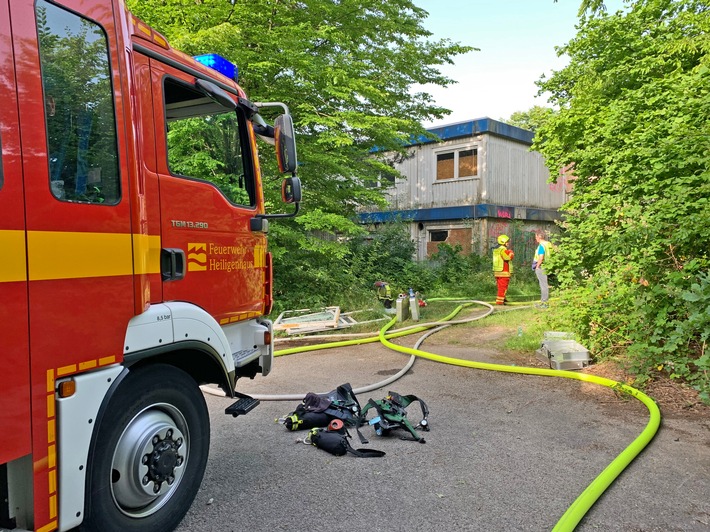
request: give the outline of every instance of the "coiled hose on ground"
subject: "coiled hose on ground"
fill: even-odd
[[[454,311],[441,320],[405,328],[388,334],[387,331],[396,323],[394,318],[380,330],[378,335],[281,350],[274,353],[275,357],[309,351],[369,343],[379,341],[388,348],[411,355],[408,364],[399,372],[386,380],[354,390],[357,395],[387,386],[405,374],[413,364],[417,356],[436,362],[483,370],[572,379],[605,386],[632,396],[644,404],[649,412],[649,420],[646,426],[636,439],[619,454],[587,487],[570,506],[553,528],[553,532],[565,532],[573,530],[592,506],[621,473],[652,440],[659,428],[661,417],[659,408],[653,400],[641,391],[625,384],[602,377],[576,372],[485,363],[443,356],[418,349],[426,337],[444,328],[457,323],[465,323],[486,317],[493,311],[493,307],[487,303],[480,301],[451,298],[433,298],[429,301],[449,301],[461,303]],[[465,307],[478,303],[488,309],[484,314],[471,318],[455,321],[451,320]],[[388,341],[394,338],[425,331],[432,329],[419,339],[413,349],[398,345]],[[254,395],[256,399],[282,401],[303,399],[304,394],[278,395]]]

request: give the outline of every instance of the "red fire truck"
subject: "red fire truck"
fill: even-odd
[[[218,56],[191,57],[171,48],[164,37],[126,11],[123,0],[0,0],[0,339],[0,529],[128,531],[172,531],[186,513],[201,483],[209,448],[209,417],[199,385],[214,382],[237,401],[227,413],[246,414],[257,402],[235,391],[238,378],[269,374],[272,362],[272,324],[265,318],[271,309],[272,265],[266,239],[269,218],[296,214],[300,196],[293,128],[288,108],[280,103],[251,103],[237,83],[235,67]],[[294,205],[284,214],[266,214],[256,144],[257,135],[274,143],[279,170],[287,175],[282,186],[283,200]],[[275,117],[273,128],[261,117],[268,106]]]

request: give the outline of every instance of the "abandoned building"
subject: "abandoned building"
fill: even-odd
[[[405,178],[396,180],[386,192],[389,205],[388,210],[360,213],[361,223],[376,225],[397,220],[409,225],[412,240],[417,244],[417,259],[422,260],[436,252],[440,243],[459,244],[464,252],[485,254],[496,245],[498,235],[507,234],[511,237],[514,251],[521,261],[531,259],[535,249],[534,230],[541,229],[551,232],[560,216],[558,209],[566,200],[569,192],[565,176],[561,175],[555,184],[548,183],[549,172],[540,153],[530,150],[533,136],[532,132],[487,117],[428,129],[439,141],[424,139],[411,145],[405,157],[396,160],[395,167]]]

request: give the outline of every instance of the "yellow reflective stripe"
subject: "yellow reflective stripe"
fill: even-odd
[[[49,419],[47,423],[47,439],[48,443],[54,443],[56,440],[56,424],[54,419]]]
[[[83,371],[94,368],[98,365],[97,364],[96,360],[90,360],[92,361],[83,362],[79,363],[79,367],[78,368],[80,372]]]
[[[47,393],[49,393],[53,394],[55,390],[54,389],[55,378],[54,375],[54,371],[53,369],[49,369],[48,371],[47,369]]]
[[[116,361],[116,357],[114,356],[109,356],[107,357],[103,357],[98,360],[98,364],[101,366],[115,363]]]
[[[0,256],[3,257],[0,261],[0,282],[5,282],[26,281],[26,260],[25,237],[25,232],[18,230],[4,230],[0,232]]]
[[[133,235],[134,254],[135,274],[147,274],[160,273],[160,259],[161,241],[160,236],[154,236],[138,234]]]
[[[133,274],[131,234],[108,233],[48,232],[40,231],[28,231],[28,235],[29,281],[74,278],[103,277]]]
[[[49,468],[52,469],[56,467],[56,445],[52,444],[51,443],[48,447],[48,459],[47,463]]]
[[[266,250],[265,246],[261,245],[256,245],[254,249],[254,268],[261,268],[265,267],[266,263]]]
[[[53,369],[48,369],[47,374],[47,439],[48,446],[47,450],[48,484],[48,502],[49,518],[53,520],[57,519],[57,479],[56,438],[55,373]],[[37,529],[38,532],[56,530],[56,520],[46,525]],[[58,373],[65,368],[59,368]]]
[[[57,488],[57,479],[56,470],[53,470],[49,472],[49,492],[52,493],[56,492]]]
[[[135,234],[63,232],[7,230],[0,230],[0,283],[27,281],[27,257],[29,257],[30,269],[29,280],[43,280],[130,275],[135,274],[151,274],[160,273],[160,257],[161,241],[160,236]],[[25,234],[27,239],[27,250],[25,244]]]
[[[72,365],[65,366],[57,368],[56,373],[57,371],[57,377],[61,377],[72,373],[76,373],[76,364],[72,364]]]
[[[49,532],[53,531],[57,529],[58,524],[56,520],[55,520],[37,529],[37,532]]]

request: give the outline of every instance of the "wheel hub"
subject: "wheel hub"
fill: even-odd
[[[173,429],[168,429],[166,436],[162,441],[157,435],[152,439],[153,447],[153,452],[144,456],[143,462],[148,468],[148,479],[159,484],[166,481],[170,484],[174,481],[174,470],[183,463],[184,457],[180,455],[179,450],[183,442],[182,438],[172,439],[173,433]]]
[[[144,517],[153,513],[165,504],[175,491],[184,472],[189,450],[183,430],[186,430],[184,419],[178,410],[170,405],[153,405],[136,415],[126,428],[118,441],[113,461],[113,479],[112,488],[114,500],[123,513],[132,517]]]

